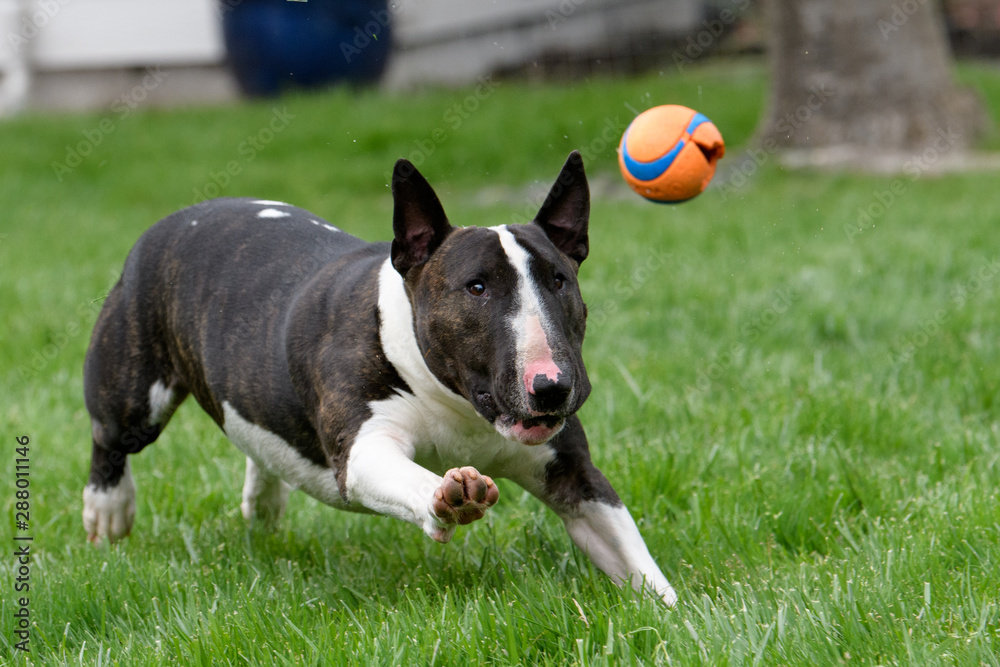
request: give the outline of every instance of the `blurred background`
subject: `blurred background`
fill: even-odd
[[[0,108],[8,112],[23,108],[73,110],[108,108],[127,90],[154,74],[163,79],[163,85],[149,86],[144,105],[224,103],[245,95],[269,95],[288,85],[325,86],[346,81],[403,89],[426,85],[461,86],[489,74],[547,79],[577,77],[599,72],[625,74],[679,64],[678,56],[690,59],[713,54],[759,54],[765,49],[766,35],[759,0],[519,0],[500,2],[468,2],[464,0],[307,0],[0,0]],[[943,4],[943,15],[951,48],[961,57],[992,58],[1000,57],[1000,0],[949,0]],[[926,1],[897,2],[902,14]]]
[[[522,0],[488,3],[459,0],[309,0],[305,2],[269,0],[0,0],[0,107],[7,109],[98,109],[108,107],[131,85],[140,85],[152,67],[166,80],[149,93],[147,104],[164,105],[230,101],[242,94],[275,94],[284,85],[322,86],[345,81],[375,83],[394,90],[429,84],[460,86],[487,75],[503,73],[535,77],[566,77],[598,71],[635,72],[669,63],[671,52],[719,10],[710,3],[699,0]],[[738,30],[727,30],[725,43],[713,44],[713,48],[760,50],[753,3],[743,2],[748,10],[740,16]]]

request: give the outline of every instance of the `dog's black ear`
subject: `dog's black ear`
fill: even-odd
[[[391,188],[394,200],[393,226],[394,236],[391,247],[391,260],[394,268],[403,276],[412,268],[423,264],[440,245],[453,228],[449,224],[441,204],[433,189],[412,163],[404,159],[396,161],[392,177]]]
[[[553,186],[533,222],[541,227],[555,246],[571,258],[579,265],[587,257],[589,250],[588,230],[590,206],[590,195],[581,154],[574,150],[569,156]]]

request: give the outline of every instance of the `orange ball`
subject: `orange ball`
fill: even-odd
[[[678,105],[662,105],[644,111],[634,119],[624,133],[619,148],[619,165],[624,179],[635,192],[649,200],[665,203],[678,203],[695,197],[704,190],[714,175],[717,161],[724,156],[725,148],[721,134],[708,118],[692,109]]]

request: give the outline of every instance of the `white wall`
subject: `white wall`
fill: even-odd
[[[571,53],[627,39],[630,34],[649,32],[678,35],[696,27],[702,18],[700,0],[511,0],[492,2],[465,0],[393,0],[391,14],[395,23],[396,51],[385,80],[389,87],[401,87],[421,83],[455,85],[474,81],[477,77],[500,68],[528,63],[546,53]]]
[[[33,68],[41,70],[93,69],[155,65],[165,66],[220,63],[225,56],[218,13],[214,0],[34,0],[26,4],[20,32],[30,31],[30,25],[37,27],[37,34],[27,42]]]
[[[151,100],[222,101],[237,97],[235,87],[221,66],[226,56],[221,31],[221,12],[216,0],[0,0],[0,114],[20,107],[27,98],[33,107],[85,109],[106,106],[122,91],[141,84],[143,68],[169,69],[177,73],[149,96]],[[700,19],[700,0],[390,0],[390,10],[371,19],[392,22],[396,46],[384,84],[396,88],[428,83],[460,86],[499,68],[516,67],[549,52],[576,52],[648,31],[677,34],[696,27]],[[34,80],[29,97],[28,79]]]

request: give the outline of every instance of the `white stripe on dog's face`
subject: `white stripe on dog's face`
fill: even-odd
[[[554,360],[547,332],[549,326],[547,314],[544,312],[536,283],[529,270],[529,255],[505,225],[489,228],[498,234],[502,246],[511,264],[518,274],[517,297],[517,309],[509,321],[514,334],[516,347],[518,372],[527,393],[534,394],[533,384],[537,376],[545,377],[554,382],[562,371]]]

